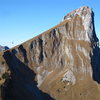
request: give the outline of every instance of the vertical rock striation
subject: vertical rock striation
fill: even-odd
[[[2,75],[4,75],[4,72],[8,73],[8,69],[11,73],[9,77],[8,76],[2,87],[4,100],[58,100],[99,100],[100,91],[99,87],[100,79],[99,80],[100,74],[100,65],[99,61],[100,55],[100,50],[98,44],[98,39],[95,32],[94,23],[94,14],[91,8],[87,7],[82,7],[80,8],[75,10],[69,13],[65,16],[63,21],[58,25],[54,27],[40,35],[26,42],[7,51],[0,55],[2,59],[0,62],[4,61],[4,65],[1,65],[4,69],[3,73],[0,73],[1,75],[1,81],[2,79]],[[7,79],[10,83],[11,84],[7,84]],[[25,97],[22,96],[25,95]],[[9,90],[10,92],[7,91]]]
[[[84,32],[81,33],[81,32],[77,34],[76,32],[75,36],[77,36],[77,39],[81,40],[90,41],[88,42],[92,41],[96,41],[97,43],[98,40],[95,33],[94,22],[94,14],[91,8],[90,8],[86,6],[87,7],[82,7],[73,11],[65,16],[64,19],[65,20],[73,19],[75,16],[77,19],[77,16],[81,18],[79,19],[82,21],[76,22],[77,25],[82,24],[84,28]]]

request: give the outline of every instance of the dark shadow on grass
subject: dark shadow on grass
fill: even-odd
[[[2,96],[3,100],[54,100],[51,96],[46,93],[45,93],[40,90],[39,89],[37,86],[37,82],[34,80],[36,75],[30,68],[29,70],[29,67],[19,60],[15,55],[17,51],[16,50],[12,50],[12,52],[9,51],[5,52],[3,56],[5,60],[8,65],[11,72],[11,78],[7,79],[3,86],[2,87]]]

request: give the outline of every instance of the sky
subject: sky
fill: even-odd
[[[100,4],[100,0],[0,0],[0,45],[5,46],[12,47],[24,42],[45,31],[60,23],[65,15],[71,11],[82,6],[88,6],[92,8],[95,14],[94,21],[95,19],[95,29],[98,37],[100,40]]]

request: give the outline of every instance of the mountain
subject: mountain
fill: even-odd
[[[38,36],[19,45],[0,54],[0,74],[1,94],[2,100],[99,100],[100,96],[100,54],[99,41],[97,37],[95,32],[94,19],[94,14],[91,8],[85,6],[77,9],[67,14],[64,18],[62,22],[56,26],[39,35]]]
[[[0,51],[8,50],[10,48],[6,46],[1,46],[0,44]]]

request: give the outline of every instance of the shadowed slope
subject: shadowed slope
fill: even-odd
[[[91,55],[91,63],[93,72],[92,76],[94,80],[100,84],[100,50],[99,46],[96,45],[93,49],[93,55]]]
[[[3,55],[5,60],[8,65],[10,70],[11,70],[11,79],[7,81],[9,81],[10,82],[5,81],[10,84],[6,84],[6,82],[4,86],[4,87],[1,88],[4,88],[2,92],[4,93],[2,93],[3,95],[3,100],[55,100],[48,95],[49,94],[44,93],[40,90],[39,89],[37,86],[37,84],[35,80],[35,73],[31,70],[15,56],[16,50],[14,50],[11,52],[8,51],[3,54],[5,55]],[[7,85],[6,88],[5,85],[6,85]]]

